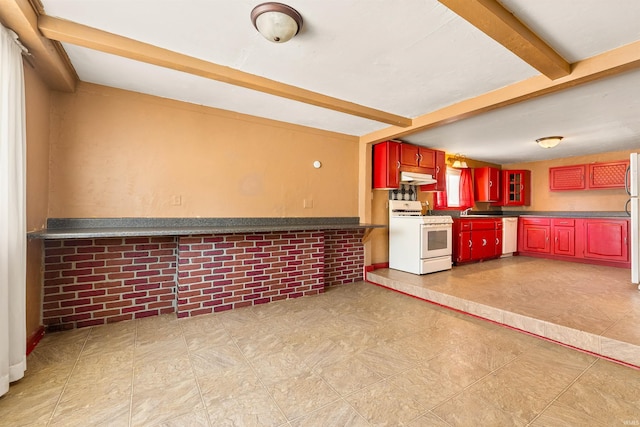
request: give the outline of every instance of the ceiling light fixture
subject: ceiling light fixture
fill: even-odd
[[[552,136],[548,137],[545,137],[537,139],[536,141],[540,147],[545,148],[552,148],[558,145],[563,138],[562,136]]]
[[[303,21],[302,16],[294,9],[284,4],[273,2],[267,2],[259,5],[254,8],[251,13],[251,19],[254,26],[267,40],[277,43],[283,43],[291,39],[299,32],[302,27]]]
[[[455,168],[468,168],[468,165],[467,165],[465,156],[462,155],[457,153],[453,157],[449,157],[448,159],[451,164],[452,162],[452,167]]]

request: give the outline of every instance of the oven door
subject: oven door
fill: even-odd
[[[452,228],[451,224],[423,224],[421,227],[421,248],[420,255],[421,259],[447,256],[451,256],[452,252]]]

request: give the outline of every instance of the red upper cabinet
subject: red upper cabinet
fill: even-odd
[[[530,170],[503,170],[501,173],[501,188],[499,205],[506,206],[528,206],[530,203]]]
[[[586,169],[585,165],[575,165],[571,166],[566,166],[549,168],[549,188],[551,191],[566,190],[582,190],[586,188],[586,178],[585,180]]]
[[[474,168],[475,192],[475,201],[480,202],[498,202],[500,198],[500,170],[491,167]]]
[[[373,145],[373,189],[395,189],[399,188],[400,150],[401,143],[397,141],[386,141]]]
[[[420,190],[425,191],[446,191],[446,166],[445,151],[435,150],[435,169],[434,178],[437,180],[436,184],[425,185],[420,187]]]
[[[617,162],[601,163],[588,164],[588,188],[594,189],[625,188],[625,177],[627,168],[629,165],[629,161],[621,161]]]
[[[406,171],[428,173],[433,173],[433,169],[435,168],[435,152],[434,150],[405,143],[401,143],[401,149],[400,160],[401,168]]]

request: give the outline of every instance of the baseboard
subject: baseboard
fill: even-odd
[[[45,331],[45,327],[42,325],[29,337],[28,337],[26,345],[26,353],[27,357],[30,354],[40,341],[41,339],[44,335]]]

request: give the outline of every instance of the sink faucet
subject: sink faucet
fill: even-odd
[[[473,208],[470,207],[460,212],[460,216],[467,216],[469,211]]]

